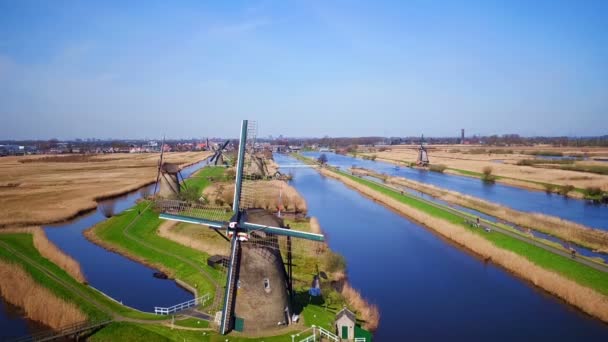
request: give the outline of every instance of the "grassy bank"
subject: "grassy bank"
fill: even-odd
[[[503,234],[486,232],[469,227],[459,216],[414,198],[386,188],[379,184],[334,170],[320,169],[323,174],[337,179],[349,186],[429,228],[472,251],[484,258],[489,259],[513,273],[588,313],[608,322],[608,274],[578,263],[568,258],[555,254],[533,245]]]
[[[104,319],[113,315],[134,319],[157,320],[165,318],[138,311],[122,305],[107,297],[98,291],[77,281],[66,272],[41,255],[34,247],[31,234],[17,233],[15,234],[0,234],[0,242],[5,244],[11,248],[0,248],[0,259],[20,265],[37,283],[48,289],[57,296],[77,305],[86,315],[90,319],[95,320]]]
[[[206,259],[210,256],[202,251],[187,247],[158,235],[158,231],[164,220],[159,219],[159,213],[154,210],[153,204],[149,201],[141,201],[133,207],[100,223],[94,227],[86,231],[85,235],[94,242],[142,263],[161,270],[173,278],[177,278],[196,289],[199,294],[209,293],[213,298],[216,294],[218,281],[220,281],[222,276],[218,271],[206,265]],[[186,181],[187,188],[200,194],[204,188],[216,181],[224,180],[225,167],[208,167],[202,169]]]
[[[396,177],[379,174],[373,171],[365,169],[353,169],[353,173],[360,173],[382,179],[388,183],[404,186],[414,190],[422,192],[434,197],[450,203],[473,209],[512,223],[558,237],[565,241],[569,241],[588,248],[601,251],[608,251],[608,232],[601,230],[592,228],[556,217],[535,213],[529,213],[512,209],[498,204],[460,193],[420,182],[415,181],[401,177]]]

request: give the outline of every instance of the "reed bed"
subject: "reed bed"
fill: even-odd
[[[79,263],[60,249],[52,242],[48,238],[42,228],[38,227],[21,227],[19,228],[8,228],[0,229],[0,234],[5,233],[28,233],[32,235],[34,246],[43,257],[49,260],[65,271],[71,276],[78,281],[86,284],[86,279]]]
[[[294,188],[283,181],[277,180],[262,180],[258,181],[246,181],[243,186],[243,195],[244,197],[253,199],[253,203],[248,203],[254,208],[260,208],[268,210],[271,212],[276,212],[280,209],[281,211],[303,213],[307,213],[307,205],[305,200]],[[206,187],[203,193],[208,202],[217,205],[232,205],[234,189],[234,184],[230,182],[217,182]]]
[[[380,319],[380,313],[377,305],[371,304],[364,298],[362,296],[359,291],[352,287],[348,281],[345,281],[341,289],[341,293],[350,308],[354,309],[360,316],[364,323],[363,324],[364,328],[371,331],[375,331],[377,329]]]
[[[409,206],[344,176],[335,173],[326,169],[321,169],[321,174],[337,179],[353,189],[382,203],[388,207],[430,228],[459,245],[463,246],[477,254],[481,257],[500,265],[514,274],[555,295],[572,305],[591,315],[608,323],[608,298],[594,290],[579,284],[561,275],[543,268],[531,262],[524,257],[510,251],[497,247],[489,241],[480,236],[468,231],[463,227],[432,216]]]
[[[155,154],[115,154],[99,156],[87,157],[86,161],[58,162],[54,159],[39,162],[40,157],[29,156],[19,157],[6,157],[0,159],[0,184],[7,186],[0,186],[0,227],[40,225],[67,220],[85,212],[97,208],[97,200],[113,197],[136,190],[155,181],[159,156]],[[210,152],[191,153],[182,152],[178,153],[165,153],[165,160],[172,162],[185,166],[201,160],[208,156]]]
[[[24,269],[17,265],[0,260],[0,293],[5,300],[14,305],[23,309],[27,317],[33,320],[38,321],[54,329],[58,329],[64,326],[84,321],[88,318],[76,305],[58,297],[49,290],[38,284]]]
[[[415,181],[400,177],[389,177],[364,169],[354,169],[355,173],[363,174],[378,177],[384,177],[386,182],[407,187],[416,190],[445,201],[449,203],[471,208],[498,218],[502,220],[558,237],[566,241],[590,248],[603,253],[608,253],[608,232],[603,230],[589,227],[570,221],[556,217],[538,213],[529,213],[509,208],[502,205],[457,192],[440,188],[436,186]]]

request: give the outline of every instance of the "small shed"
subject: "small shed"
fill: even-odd
[[[208,266],[212,267],[219,266],[223,266],[224,264],[224,260],[228,260],[229,259],[225,256],[219,255],[213,255],[208,258],[207,261]]]
[[[341,339],[346,340],[353,340],[355,337],[355,333],[356,317],[354,313],[348,310],[345,306],[336,316],[335,325],[337,334]]]

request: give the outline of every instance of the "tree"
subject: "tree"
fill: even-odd
[[[320,155],[317,160],[321,165],[325,165],[328,161],[328,157],[327,159],[326,153],[325,155],[324,153]]]

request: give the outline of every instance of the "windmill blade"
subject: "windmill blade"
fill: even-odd
[[[159,183],[161,170],[163,159],[164,148],[165,136],[163,136],[163,139],[161,145],[161,151],[160,158],[157,171],[157,175],[153,195],[155,195],[157,190],[158,184]]]
[[[219,148],[219,151],[223,151],[226,147],[229,144],[230,140],[226,140],[223,145]]]
[[[234,304],[234,297],[236,289],[237,277],[237,273],[239,268],[240,252],[240,242],[236,233],[234,234],[231,239],[230,257],[228,267],[228,275],[226,279],[225,292],[223,302],[222,315],[220,325],[220,331],[223,336],[232,329],[233,320],[232,320]]]
[[[215,207],[207,205],[197,204],[190,203],[186,201],[170,200],[160,200],[155,203],[160,212],[160,218],[170,220],[208,226],[215,229],[225,228],[230,219],[233,214],[224,207]]]
[[[209,228],[216,229],[220,229],[225,228],[225,222],[211,220],[200,218],[191,217],[183,215],[174,214],[166,213],[161,213],[159,216],[160,219],[162,219],[180,222],[195,224],[208,226]]]
[[[239,205],[240,203],[242,187],[243,177],[244,161],[247,136],[248,120],[242,120],[241,127],[240,137],[239,142],[239,147],[237,157],[236,173],[235,180],[235,188],[233,202],[233,210],[234,214],[238,214],[240,209]],[[227,145],[228,141],[223,145]]]
[[[310,240],[322,242],[325,241],[324,235],[320,234],[305,232],[296,230],[277,227],[245,222],[242,226],[250,231],[263,231],[267,233],[271,233],[277,235],[300,238]]]

